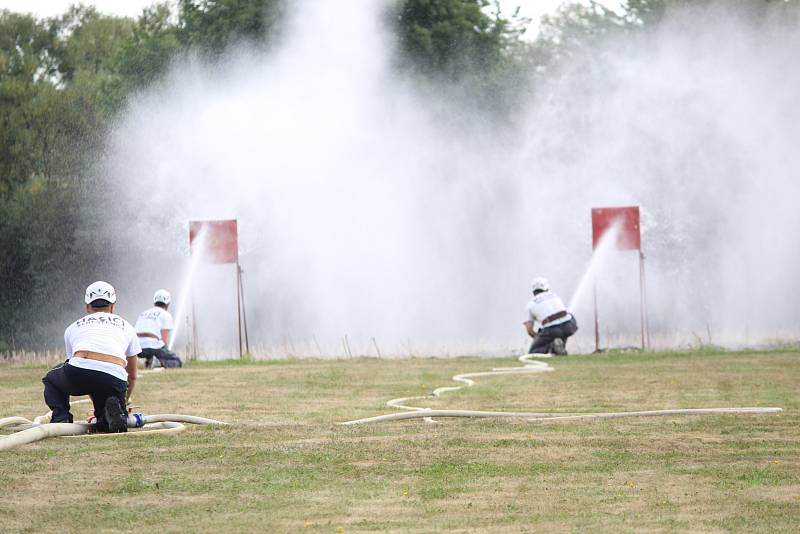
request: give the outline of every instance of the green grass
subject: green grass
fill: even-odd
[[[0,532],[381,532],[676,531],[794,532],[800,522],[800,352],[731,353],[704,351],[695,353],[634,354],[622,353],[553,359],[554,373],[479,377],[474,387],[412,403],[437,408],[532,411],[563,413],[722,406],[783,406],[781,415],[646,418],[549,423],[491,419],[442,419],[437,425],[414,420],[353,427],[341,427],[337,422],[395,411],[384,404],[390,398],[425,395],[438,386],[452,385],[451,375],[515,365],[514,359],[298,360],[237,363],[194,363],[178,371],[142,376],[134,399],[146,413],[186,413],[230,421],[230,428],[192,427],[183,433],[109,438],[56,438],[0,453]],[[40,379],[47,367],[0,364],[0,416],[21,415],[31,418],[45,412]],[[87,407],[75,406],[75,417],[85,417]]]

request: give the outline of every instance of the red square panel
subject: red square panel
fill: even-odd
[[[621,225],[620,232],[617,239],[616,248],[620,250],[641,250],[640,217],[639,206],[625,207],[592,208],[591,212],[592,216],[592,227],[593,249],[597,247],[603,235],[607,231],[618,221]]]
[[[208,221],[190,221],[189,236],[191,254],[201,253],[205,261],[209,263],[238,263],[238,237],[237,220],[212,220]],[[202,231],[203,235],[203,243],[202,248],[198,248],[196,240]]]

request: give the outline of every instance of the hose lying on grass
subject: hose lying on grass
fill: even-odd
[[[227,425],[227,423],[210,419],[188,415],[174,414],[145,415],[137,413],[128,415],[128,427],[143,429],[133,432],[108,434],[100,433],[88,433],[93,429],[94,423],[49,423],[52,411],[42,416],[37,417],[32,421],[22,417],[11,417],[0,419],[0,429],[5,428],[15,433],[0,438],[0,450],[6,450],[51,437],[64,436],[79,436],[88,435],[94,437],[133,436],[156,433],[170,433],[179,432],[185,429],[184,423],[208,425]],[[71,402],[71,405],[91,402],[88,398]]]
[[[523,367],[495,368],[491,371],[470,373],[456,375],[451,379],[464,385],[437,388],[429,395],[393,399],[387,402],[388,406],[409,411],[353,420],[341,423],[343,425],[352,425],[417,418],[422,418],[427,422],[435,422],[432,417],[505,417],[524,418],[530,421],[540,422],[545,421],[566,421],[613,418],[688,415],[751,414],[770,414],[782,412],[782,408],[774,407],[742,407],[677,409],[585,414],[563,414],[524,412],[511,412],[460,410],[440,410],[411,406],[404,403],[412,400],[430,398],[430,396],[440,397],[442,393],[459,390],[465,387],[471,387],[475,383],[471,378],[486,376],[548,372],[555,370],[545,362],[533,360],[531,358],[549,358],[551,355],[535,355],[529,354],[518,358]]]

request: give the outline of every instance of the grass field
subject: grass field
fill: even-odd
[[[426,394],[437,386],[452,385],[451,375],[516,365],[515,359],[293,360],[258,363],[199,363],[174,372],[146,375],[138,382],[135,400],[145,413],[183,413],[226,420],[232,427],[192,427],[179,434],[143,436],[55,438],[0,453],[0,532],[363,532],[696,531],[797,532],[800,515],[800,351],[751,353],[613,354],[550,360],[556,372],[479,378],[476,386],[421,401],[429,407],[517,411],[592,412],[694,407],[779,406],[786,411],[780,415],[643,418],[537,424],[520,419],[443,419],[438,425],[416,420],[351,427],[338,426],[337,422],[395,411],[384,405],[391,398]],[[40,381],[46,366],[0,365],[0,416],[20,415],[31,418],[45,412]],[[86,407],[75,406],[75,416],[85,417]]]

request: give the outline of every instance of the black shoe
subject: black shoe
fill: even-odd
[[[108,428],[108,433],[114,433],[127,432],[128,427],[127,422],[127,411],[117,397],[108,397],[105,404],[105,418]]]

